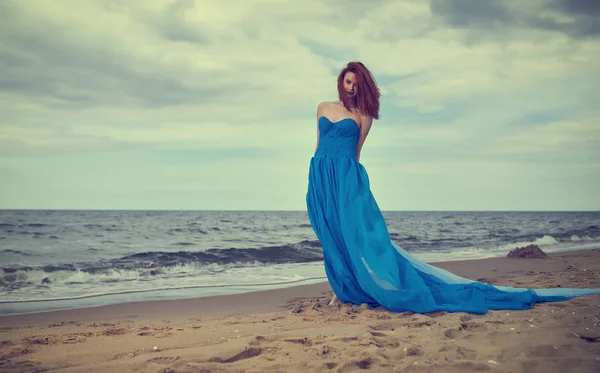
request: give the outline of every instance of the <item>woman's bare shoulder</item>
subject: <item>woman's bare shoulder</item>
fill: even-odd
[[[318,105],[317,112],[319,116],[326,116],[334,109],[335,103],[336,102],[327,101],[323,101],[325,102],[320,102]]]

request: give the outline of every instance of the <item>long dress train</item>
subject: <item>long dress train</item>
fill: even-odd
[[[463,312],[484,314],[491,310],[515,310],[531,308],[535,303],[567,300],[573,297],[600,293],[600,289],[569,289],[565,288],[533,289],[495,286],[466,279],[417,259],[391,241],[383,216],[371,192],[367,172],[356,159],[356,145],[359,133],[358,124],[350,117],[334,123],[324,116],[319,118],[320,140],[316,151],[310,162],[306,199],[308,214],[313,229],[323,248],[325,270],[331,287],[341,301],[356,304],[380,305],[392,311],[411,311],[421,313],[436,311]]]

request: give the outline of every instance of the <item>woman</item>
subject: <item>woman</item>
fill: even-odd
[[[339,101],[319,103],[317,111],[317,144],[315,153],[310,162],[306,200],[310,222],[323,248],[325,271],[335,295],[330,304],[335,303],[338,298],[343,302],[381,306],[393,311],[411,311],[420,313],[437,311],[464,312],[483,314],[492,309],[529,309],[537,302],[562,301],[577,296],[600,293],[600,289],[529,289],[492,286],[460,277],[416,259],[391,241],[383,216],[371,192],[367,172],[359,162],[361,151],[374,119],[379,119],[379,102],[380,94],[375,81],[368,69],[361,62],[350,62],[338,76]]]

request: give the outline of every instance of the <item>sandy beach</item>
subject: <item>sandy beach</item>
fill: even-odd
[[[492,311],[485,315],[440,312],[431,314],[395,313],[378,308],[345,304],[326,306],[332,293],[327,283],[243,294],[179,300],[137,302],[82,309],[0,317],[0,372],[230,372],[346,372],[366,370],[376,372],[599,372],[600,365],[600,295],[581,297],[565,302],[540,304],[528,311]],[[552,254],[541,259],[515,259],[501,258],[439,263],[434,264],[462,276],[499,285],[537,288],[556,287],[600,287],[600,249]]]

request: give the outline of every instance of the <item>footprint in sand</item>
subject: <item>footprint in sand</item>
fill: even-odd
[[[137,335],[140,336],[150,336],[158,338],[163,338],[171,335],[172,333],[171,334],[172,327],[142,327],[137,330]]]
[[[80,343],[85,341],[89,337],[93,336],[93,333],[68,333],[70,334],[59,335],[33,336],[22,339],[23,342],[27,345],[44,345],[67,344]]]
[[[20,346],[17,346],[10,349],[1,357],[0,358],[10,359],[11,358],[18,357],[30,354],[34,352],[32,349],[19,347]]]
[[[409,356],[421,356],[424,354],[423,350],[419,347],[415,346],[411,346],[406,349],[406,355]]]
[[[358,337],[354,336],[350,337],[336,337],[331,339],[334,341],[347,342],[351,342],[358,341]]]
[[[48,328],[60,327],[69,325],[80,326],[82,325],[79,322],[75,321],[70,321],[64,322],[64,321],[59,324],[56,323],[48,325]]]
[[[98,323],[91,323],[93,324],[89,324],[88,327],[115,327],[116,325],[117,324],[111,323],[102,323],[96,324]]]
[[[306,337],[302,337],[304,338],[289,338],[283,339],[283,341],[293,343],[297,343],[299,344],[311,346],[313,343],[314,342],[310,339]]]
[[[361,360],[348,362],[338,369],[337,372],[341,373],[345,373],[355,371],[358,369],[363,370],[374,368],[374,366],[377,362],[377,360],[370,358],[366,358]]]
[[[316,353],[319,357],[320,356],[330,355],[331,352],[335,350],[331,348],[327,345],[323,345],[319,350],[318,348]]]
[[[336,366],[337,368],[337,363],[333,362],[329,362],[324,364],[325,368],[330,370],[335,368]]]
[[[473,350],[466,347],[450,345],[444,345],[437,351],[441,352],[445,352],[450,358],[457,359],[476,359],[477,355],[476,351]]]
[[[127,333],[127,330],[124,328],[109,328],[111,329],[107,329],[102,332],[102,335],[107,336],[116,336],[123,335]]]
[[[165,365],[174,363],[175,362],[181,358],[178,356],[162,356],[160,357],[156,357],[148,360],[147,362],[150,363]]]
[[[264,352],[262,348],[251,347],[244,350],[230,357],[226,358],[217,357],[213,357],[207,360],[207,362],[213,362],[225,364],[232,363],[242,360],[249,359],[260,355]]]
[[[5,348],[3,347],[11,346],[13,345],[12,341],[8,340],[2,340],[4,341],[0,341],[0,349]]]
[[[255,336],[255,341],[250,341],[248,344],[252,346],[255,346],[260,345],[261,341],[266,341],[268,340],[264,337],[260,335],[256,335],[258,336]]]
[[[86,340],[87,338],[84,336],[80,335],[77,335],[73,336],[67,337],[61,342],[64,344],[69,344],[80,343]]]
[[[380,348],[382,347],[394,349],[399,347],[400,343],[397,336],[378,331],[368,331],[369,335],[371,336],[370,341],[376,346]]]
[[[32,336],[30,337],[24,338],[23,337],[22,342],[27,345],[49,345],[56,344],[57,342],[57,338],[53,336]]]
[[[485,331],[487,328],[485,324],[474,321],[467,321],[469,322],[464,322],[460,324],[459,330],[462,331]]]
[[[388,335],[384,333],[376,331],[369,331],[369,332],[372,336],[379,337],[387,337]]]
[[[30,360],[19,361],[15,362],[8,360],[4,360],[0,357],[0,370],[9,372],[30,371],[37,371],[36,366],[39,370],[41,363]],[[26,371],[25,368],[29,368]]]
[[[424,321],[410,321],[402,324],[403,327],[410,328],[414,328],[429,327],[436,323],[426,320]]]
[[[446,338],[453,339],[457,338],[460,334],[459,330],[455,329],[449,329],[445,331],[444,335]]]
[[[397,326],[393,323],[389,323],[383,322],[385,323],[380,323],[372,325],[369,325],[369,328],[373,330],[387,330],[394,331],[396,327]]]

